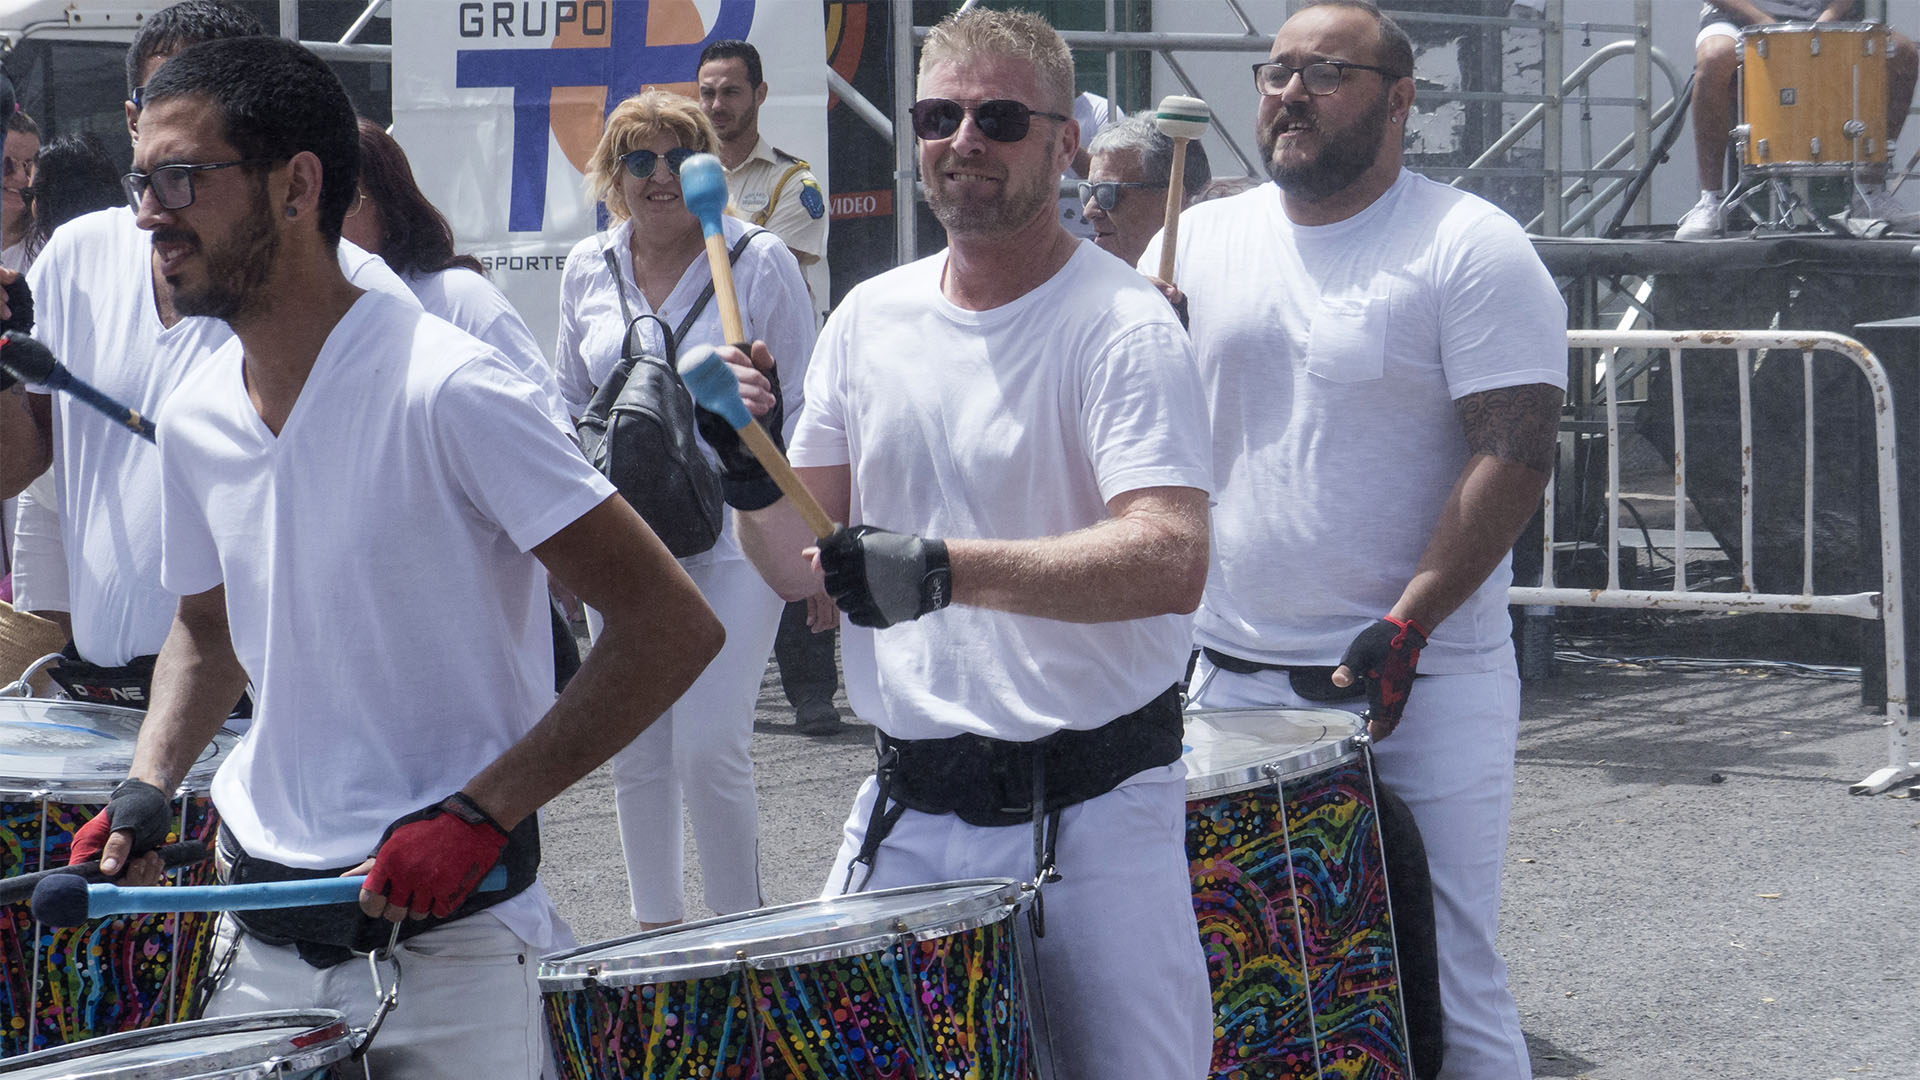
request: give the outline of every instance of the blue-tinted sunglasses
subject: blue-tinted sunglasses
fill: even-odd
[[[671,175],[678,176],[682,166],[696,151],[683,147],[677,147],[660,154],[650,149],[637,149],[622,155],[619,159],[630,175],[642,179],[650,178],[655,172],[657,161],[663,156]]]

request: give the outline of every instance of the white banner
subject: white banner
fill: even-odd
[[[583,170],[608,112],[625,97],[651,86],[696,96],[697,56],[713,41],[738,38],[752,42],[761,54],[769,96],[760,113],[760,130],[773,144],[808,160],[827,191],[825,23],[819,0],[484,0],[404,0],[393,5],[393,134],[406,150],[421,188],[452,222],[457,250],[478,255],[544,346],[556,340],[559,275],[571,246],[601,225],[597,207],[585,193]]]

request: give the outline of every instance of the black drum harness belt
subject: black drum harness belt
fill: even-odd
[[[1272,664],[1239,658],[1204,646],[1202,651],[1216,668],[1238,675],[1249,675],[1264,671],[1281,671],[1287,673],[1293,692],[1304,700],[1316,703],[1331,703],[1352,700],[1366,696],[1366,680],[1358,677],[1347,687],[1337,687],[1330,681],[1336,666],[1305,666]],[[1416,671],[1415,678],[1423,677]]]
[[[852,886],[855,867],[866,866],[861,886],[870,878],[879,849],[906,808],[930,814],[954,814],[970,825],[992,828],[1034,823],[1036,873],[1040,883],[1059,879],[1054,860],[1061,810],[1113,790],[1137,772],[1179,761],[1182,751],[1182,722],[1179,688],[1173,685],[1140,708],[1092,730],[1062,730],[1032,742],[1012,742],[969,733],[943,739],[903,740],[875,731],[878,759],[875,773],[877,788],[860,851],[849,865],[843,892]],[[1037,895],[1032,917],[1037,936],[1045,933]]]

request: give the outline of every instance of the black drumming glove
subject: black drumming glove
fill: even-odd
[[[70,847],[69,864],[97,861],[112,831],[132,831],[131,855],[136,856],[160,846],[174,827],[173,808],[167,794],[154,785],[135,779],[127,779],[115,788],[105,808],[76,832]]]
[[[29,334],[34,326],[34,303],[26,278],[22,275],[4,287],[6,302],[11,312],[4,320],[0,320],[0,334],[11,330]]]
[[[946,542],[863,526],[841,527],[818,544],[828,593],[854,624],[879,629],[916,618],[949,605],[951,598],[951,576]]]
[[[758,510],[777,502],[783,493],[726,418],[696,404],[696,422],[699,433],[715,451],[720,460],[723,500],[738,510]],[[764,373],[769,380],[775,403],[766,415],[757,420],[767,432],[774,445],[784,453],[784,407],[777,370],[768,370]],[[744,352],[750,353],[750,346],[737,346]]]
[[[1369,700],[1368,729],[1374,739],[1383,739],[1392,733],[1400,721],[1415,674],[1420,653],[1428,641],[1426,632],[1413,621],[1386,616],[1371,624],[1354,639],[1340,660],[1340,664],[1365,681]]]

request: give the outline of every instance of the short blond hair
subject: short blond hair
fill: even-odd
[[[622,156],[665,133],[696,152],[712,153],[719,142],[716,130],[694,100],[683,95],[650,88],[623,100],[607,117],[600,140],[589,158],[586,176],[587,195],[605,206],[611,218],[624,222],[630,215],[621,193]]]
[[[931,29],[925,39],[917,77],[923,81],[934,64],[966,61],[983,55],[1021,60],[1032,66],[1047,101],[1034,103],[1060,112],[1070,112],[1075,95],[1075,71],[1071,51],[1055,29],[1037,12],[975,8],[951,14]]]

